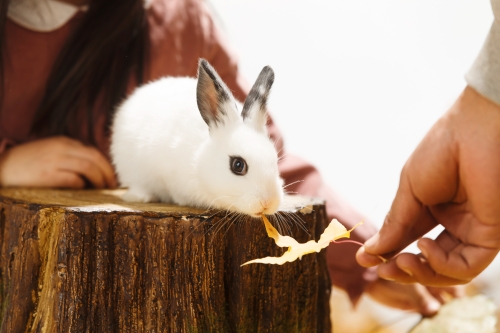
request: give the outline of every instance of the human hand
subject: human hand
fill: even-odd
[[[86,179],[96,188],[116,187],[116,183],[113,168],[104,156],[95,148],[86,146],[75,140],[62,136],[33,141],[16,146],[6,151],[0,155],[0,184],[4,187],[48,187],[71,188],[84,188]]]
[[[465,296],[464,288],[460,286],[456,287],[428,287],[418,284],[400,284],[395,282],[384,280],[380,278],[366,285],[365,292],[371,298],[380,303],[387,306],[398,309],[421,313],[424,316],[431,316],[437,313],[441,306],[443,304],[451,298],[460,297]]]
[[[467,87],[452,107],[431,129],[409,159],[403,169],[398,190],[390,211],[379,233],[366,242],[357,254],[357,260],[364,267],[379,265],[378,272],[380,277],[405,283],[417,282],[430,286],[442,286],[466,283],[483,271],[498,253],[500,246],[500,107]],[[382,264],[379,255],[389,259],[418,238],[417,244],[422,253],[418,255],[403,253]],[[419,238],[439,224],[443,225],[445,229],[435,240]]]

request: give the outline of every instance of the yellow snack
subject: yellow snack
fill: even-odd
[[[270,223],[264,215],[262,216],[268,236],[274,239],[276,244],[281,247],[288,247],[288,251],[284,253],[281,257],[268,257],[252,260],[245,263],[242,266],[253,263],[277,264],[281,265],[287,262],[292,262],[304,255],[316,252],[319,252],[324,248],[328,246],[330,242],[340,238],[349,238],[352,230],[364,222],[357,223],[351,230],[348,230],[335,219],[333,219],[320,237],[318,242],[312,240],[302,244],[297,242],[295,239],[289,236],[281,236],[278,232]]]

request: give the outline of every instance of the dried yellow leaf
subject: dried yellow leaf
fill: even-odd
[[[319,252],[324,248],[328,246],[330,242],[340,238],[349,238],[352,230],[363,223],[363,221],[355,225],[352,229],[348,230],[334,218],[320,237],[318,242],[312,240],[306,243],[299,243],[293,238],[289,236],[283,236],[279,234],[277,230],[273,227],[265,216],[262,216],[263,220],[268,236],[274,239],[276,244],[281,247],[288,247],[288,251],[284,253],[281,257],[268,257],[252,260],[245,263],[242,266],[253,263],[277,264],[281,265],[287,262],[292,262],[304,255],[316,252]]]

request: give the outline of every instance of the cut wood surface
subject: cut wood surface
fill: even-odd
[[[80,190],[0,189],[0,232],[1,242],[0,275],[1,332],[9,333],[24,332],[120,332],[222,332],[313,332],[330,333],[329,308],[330,283],[326,267],[325,252],[305,256],[300,260],[280,266],[255,264],[240,267],[245,261],[270,255],[279,256],[284,252],[266,234],[262,221],[244,216],[234,216],[225,211],[217,212],[157,203],[137,204],[123,202],[120,198],[123,190]],[[280,219],[289,221],[294,237],[301,242],[318,238],[328,224],[323,203],[309,198],[290,196],[285,198]],[[310,235],[295,225],[300,218]]]

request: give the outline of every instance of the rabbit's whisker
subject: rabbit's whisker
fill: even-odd
[[[278,214],[277,217],[278,217],[283,221],[287,228],[287,230],[290,236],[294,235],[293,234],[293,232],[290,226],[291,223],[286,219],[285,218],[282,214]]]
[[[220,220],[212,224],[207,230],[204,234],[205,237],[207,233],[211,232],[213,228],[216,228],[216,231],[220,223],[222,223],[224,220],[224,218],[221,218]],[[219,211],[212,215],[212,217],[221,212],[225,210],[229,213],[229,209],[222,209],[224,210],[219,210]],[[207,219],[210,218],[209,216]],[[229,207],[230,208],[232,205]],[[215,235],[214,233],[214,235],[213,238]],[[226,215],[227,217],[227,214]]]
[[[282,140],[282,136],[280,135],[278,138],[273,141],[273,143],[275,147],[276,149],[276,147],[278,143],[278,142]],[[281,149],[282,151],[284,147],[283,146],[280,150],[281,153]]]
[[[310,236],[311,236],[310,232],[309,231],[305,226],[307,223],[303,220],[297,215],[292,213],[284,212],[283,213],[291,219],[291,220],[296,223],[294,224],[304,231]]]
[[[236,212],[231,212],[230,210],[232,206],[233,208],[234,202],[227,210],[226,216],[224,216],[223,220],[222,218],[220,222],[222,222],[220,226],[215,232],[213,237],[215,237],[219,231],[221,231],[224,226],[228,223],[236,216],[240,213]],[[229,215],[229,219],[228,217]]]
[[[278,152],[278,162],[284,159],[284,158],[288,156],[288,153],[284,152],[286,153],[281,154],[281,156]],[[281,153],[281,150],[280,151]]]
[[[223,211],[225,210],[223,209],[222,209],[215,211],[212,215],[205,217],[204,216],[205,221],[206,221],[218,214]],[[208,211],[209,210],[205,211],[208,212]]]
[[[282,187],[284,189],[287,187],[297,183],[303,182],[305,180],[297,180],[297,181],[290,183]]]
[[[242,226],[247,223],[248,223],[249,220],[254,219],[250,216],[245,214],[241,214],[245,216],[245,218],[244,219],[240,219],[236,221],[237,226],[237,230],[239,230],[241,231]]]
[[[234,197],[234,195],[223,195],[218,197],[213,200],[212,201],[209,205],[207,209],[201,214],[203,214],[210,211],[212,209],[212,205],[213,205],[215,201],[225,197]]]
[[[276,216],[270,216],[269,218],[270,222],[274,222],[273,223],[276,227],[276,228],[281,235],[281,227],[279,223],[279,221],[275,220],[277,221],[273,221],[275,217]]]
[[[223,209],[216,211],[216,212],[209,216],[203,217],[204,216],[199,216],[203,218],[203,222],[205,222],[222,211],[224,210]],[[191,235],[196,231],[202,226],[203,226],[203,223],[201,222],[195,227],[194,227],[192,231],[187,234],[187,236],[189,236]],[[201,215],[209,211],[209,210],[206,211],[201,214]],[[206,231],[203,235],[204,236],[206,235]]]
[[[222,228],[228,223],[229,219],[227,219],[228,215],[230,216],[237,213],[233,212],[230,212],[229,209],[232,207],[229,207],[228,210],[227,215],[226,213],[225,217],[218,221],[219,222],[215,224],[218,226],[212,226],[211,228],[215,227],[214,234],[213,232],[212,238],[210,242],[210,246],[211,246],[213,241]]]
[[[240,216],[244,214],[238,213],[236,214],[234,214],[234,215],[231,219],[229,223],[230,223],[230,224],[223,236],[224,238],[226,235],[234,224],[235,224],[235,220],[236,222]]]

